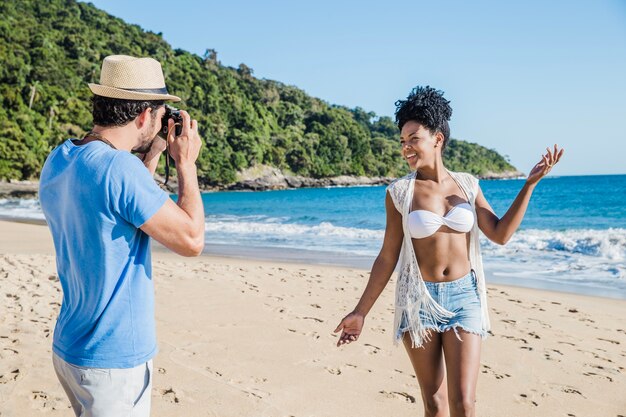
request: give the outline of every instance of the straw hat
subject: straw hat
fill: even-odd
[[[88,83],[90,90],[96,95],[112,98],[130,100],[151,100],[180,101],[179,97],[168,94],[165,83],[161,65],[158,61],[152,58],[139,58],[123,55],[112,55],[104,58],[101,71],[100,84]]]

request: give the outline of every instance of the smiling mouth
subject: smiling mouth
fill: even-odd
[[[414,152],[413,154],[409,154],[404,157],[408,160],[411,160],[416,159],[417,156]]]

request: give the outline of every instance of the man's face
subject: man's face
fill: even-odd
[[[133,150],[134,152],[141,153],[147,153],[150,149],[154,140],[161,128],[161,120],[165,112],[165,106],[161,106],[154,110],[148,109],[145,111],[149,111],[148,122],[145,124],[140,132],[140,143]]]

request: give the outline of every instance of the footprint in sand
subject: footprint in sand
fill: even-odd
[[[269,378],[263,377],[253,377],[255,376],[251,377],[252,381],[256,383],[267,383],[268,379]]]
[[[597,338],[597,340],[608,342],[612,344],[620,344],[620,342],[615,340],[608,339],[602,338]]]
[[[382,390],[384,391],[379,391],[379,393],[384,395],[385,397],[389,398],[400,399],[410,403],[415,403],[417,399],[413,396],[409,394],[404,392],[392,391],[391,392]]]
[[[277,307],[273,308],[273,311],[277,313],[283,314],[287,311],[286,308],[282,307]],[[272,306],[267,304],[266,304],[268,306]]]
[[[493,375],[498,380],[511,377],[511,375],[506,373],[501,374],[496,372],[492,370],[492,368],[486,365],[482,365],[483,369],[484,368],[480,373]]]
[[[562,390],[563,392],[572,394],[576,394],[581,396],[584,398],[586,398],[580,391],[572,387],[564,387]]]
[[[387,330],[385,327],[379,326],[378,327],[374,327],[370,328],[370,330],[376,333],[378,333],[385,334]]]
[[[341,369],[339,368],[334,368],[326,367],[325,370],[329,373],[333,375],[341,375],[342,373]]]
[[[369,348],[368,350],[368,354],[377,354],[381,350],[379,347],[366,343],[365,342],[364,346]]]
[[[606,375],[602,375],[592,372],[586,372],[582,374],[585,376],[591,376],[605,378],[610,382],[613,382],[613,378],[610,377]]]
[[[498,335],[504,338],[516,341],[520,341],[524,343],[524,344],[528,344],[527,340],[522,338],[518,338],[513,336],[505,335]]]
[[[214,370],[213,369],[209,367],[205,367],[205,370],[212,374],[213,376],[217,377],[221,377],[224,375],[221,372]]]
[[[523,400],[526,400],[526,402],[530,402],[533,406],[537,406],[540,405],[536,402],[528,399],[528,395],[524,393],[521,393],[520,396]]]
[[[311,332],[302,333],[302,335],[303,335],[312,339],[316,340],[320,338],[320,336],[317,332],[313,331]]]
[[[8,352],[11,356],[20,354],[18,353],[20,352],[16,350],[11,348],[6,347],[4,348],[3,349],[3,353],[4,353]],[[3,357],[6,355],[2,355]]]
[[[304,316],[306,317],[300,317],[300,319],[313,320],[317,322],[322,323],[325,321],[316,317]]]
[[[253,284],[246,281],[246,282],[243,283],[248,287],[249,291],[250,290],[258,293],[259,291],[258,286]]]
[[[58,409],[71,407],[68,402],[66,406],[64,399],[57,397],[53,398],[44,391],[32,391],[30,397],[31,401],[35,404],[33,404],[36,409],[43,411],[57,410]]]
[[[544,353],[544,357],[547,361],[548,360],[552,361],[553,360],[557,362],[561,362],[561,360],[560,359],[556,359],[552,357],[553,356],[549,354],[551,353]]]
[[[536,322],[542,326],[543,327],[549,329],[553,327],[549,324],[542,321],[538,319],[532,318],[528,318],[528,321],[532,321]]]
[[[168,402],[173,404],[177,404],[181,401],[174,389],[170,387],[169,388],[160,390],[160,394],[163,399]]]
[[[580,349],[576,349],[577,351],[587,355],[590,355],[594,357],[594,359],[598,359],[609,363],[613,363],[613,360],[608,358],[603,357],[594,352]]]
[[[0,384],[8,384],[6,383],[17,381],[21,376],[20,370],[16,368],[16,369],[13,370],[5,374],[0,375]]]
[[[258,399],[262,399],[265,397],[269,395],[269,393],[255,388],[248,388],[248,390],[242,390],[242,392],[243,392],[249,396],[250,396],[254,397]]]

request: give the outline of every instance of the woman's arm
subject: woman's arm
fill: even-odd
[[[556,144],[553,151],[547,148],[547,154],[542,155],[542,159],[531,171],[527,178],[526,182],[520,191],[510,207],[501,219],[498,218],[484,196],[480,188],[475,202],[477,215],[478,225],[481,231],[493,242],[502,245],[506,244],[518,228],[522,221],[526,212],[531,196],[537,184],[551,169],[560,160],[564,150],[559,150]]]
[[[391,199],[391,196],[387,192],[385,204],[387,216],[385,236],[381,250],[373,265],[368,283],[355,309],[342,320],[335,330],[335,333],[342,331],[337,346],[357,340],[362,330],[365,317],[369,312],[387,284],[396,266],[402,245],[402,241],[404,236],[402,226],[402,216],[396,209]]]

